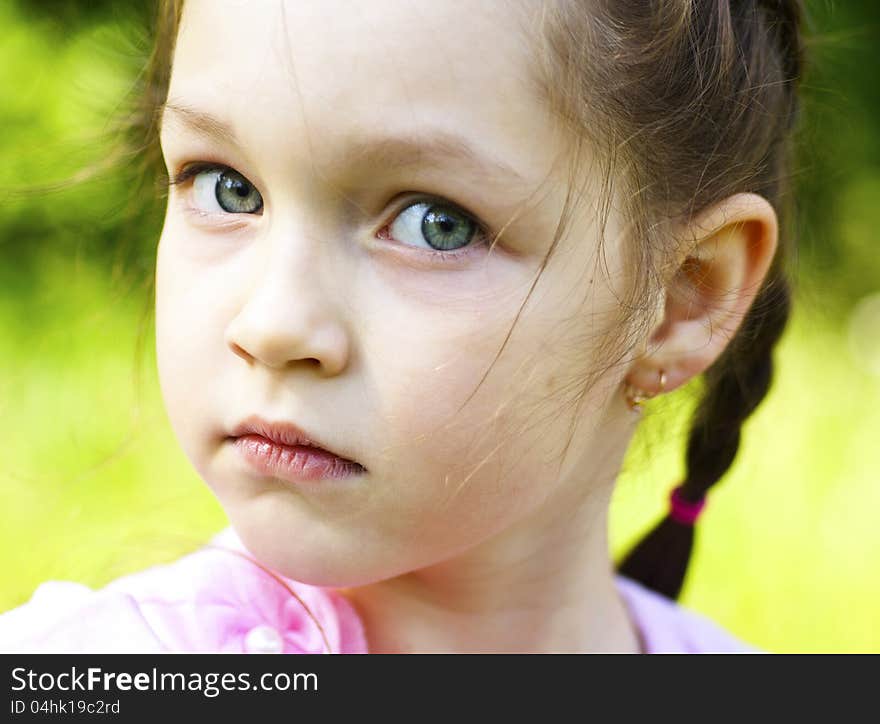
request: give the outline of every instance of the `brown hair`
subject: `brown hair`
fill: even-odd
[[[602,228],[613,198],[619,199],[629,225],[626,239],[634,273],[620,314],[637,322],[645,300],[659,293],[673,242],[672,226],[739,191],[761,194],[778,210],[781,234],[778,252],[750,310],[727,348],[704,374],[704,389],[691,424],[686,453],[687,474],[681,489],[685,500],[699,501],[730,467],[738,449],[741,426],[768,392],[772,370],[772,351],[789,317],[790,293],[784,265],[794,248],[784,213],[790,136],[797,114],[797,82],[802,73],[801,2],[789,0],[546,0],[540,11],[540,29],[533,31],[538,87],[556,116],[570,130],[570,180],[575,178],[587,147],[603,168]],[[161,180],[165,174],[158,142],[158,112],[167,95],[171,61],[184,0],[159,0],[150,59],[137,85],[137,105],[127,124],[129,139],[147,176]],[[618,571],[673,599],[681,590],[693,542],[693,529],[666,517],[623,559]],[[629,333],[606,348],[622,359],[644,329],[632,324]],[[550,257],[566,225],[562,218],[546,258]],[[563,217],[572,210],[567,201]]]
[[[607,198],[612,195],[615,178],[622,184],[621,200],[632,230],[630,237],[645,277],[631,286],[634,301],[657,290],[663,253],[670,248],[669,223],[685,220],[736,192],[750,191],[766,197],[780,216],[781,244],[753,304],[732,340],[704,375],[704,389],[689,430],[682,498],[692,502],[700,501],[731,466],[739,446],[741,426],[767,394],[773,372],[772,351],[789,317],[790,291],[784,265],[795,249],[785,210],[791,135],[798,113],[797,84],[803,70],[802,3],[791,0],[597,0],[586,10],[583,0],[555,0],[545,5],[544,26],[545,90],[550,103],[578,139],[588,139],[605,161]],[[624,557],[618,571],[673,599],[680,594],[693,543],[693,528],[667,516]]]

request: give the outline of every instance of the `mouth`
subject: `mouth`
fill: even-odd
[[[296,484],[301,483],[310,483],[329,478],[346,478],[362,474],[367,471],[364,466],[320,444],[314,437],[292,423],[284,422],[269,422],[256,416],[251,416],[237,425],[227,438],[243,459],[255,472]]]

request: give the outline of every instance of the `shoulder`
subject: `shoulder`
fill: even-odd
[[[761,651],[742,641],[708,618],[663,596],[632,579],[618,574],[616,580],[617,588],[643,641],[647,653],[762,653]]]
[[[333,590],[307,585],[283,577],[256,563],[229,528],[204,547],[169,564],[160,565],[117,579],[98,591],[74,582],[52,581],[40,585],[27,603],[0,615],[0,650],[7,652],[211,652],[358,653],[367,650],[362,624],[348,600]]]

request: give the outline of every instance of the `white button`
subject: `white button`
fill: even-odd
[[[283,650],[283,640],[277,630],[267,625],[261,625],[253,628],[247,633],[244,643],[244,648],[247,653],[281,653]]]

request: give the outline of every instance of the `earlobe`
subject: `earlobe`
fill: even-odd
[[[763,283],[775,254],[778,238],[777,217],[771,205],[761,196],[744,192],[728,198],[701,213],[681,231],[681,238],[690,241],[675,262],[675,271],[665,288],[665,303],[660,320],[647,336],[645,354],[633,362],[624,382],[650,396],[655,396],[659,369],[665,373],[665,390],[670,391],[684,384],[710,366],[724,350],[739,328]]]

